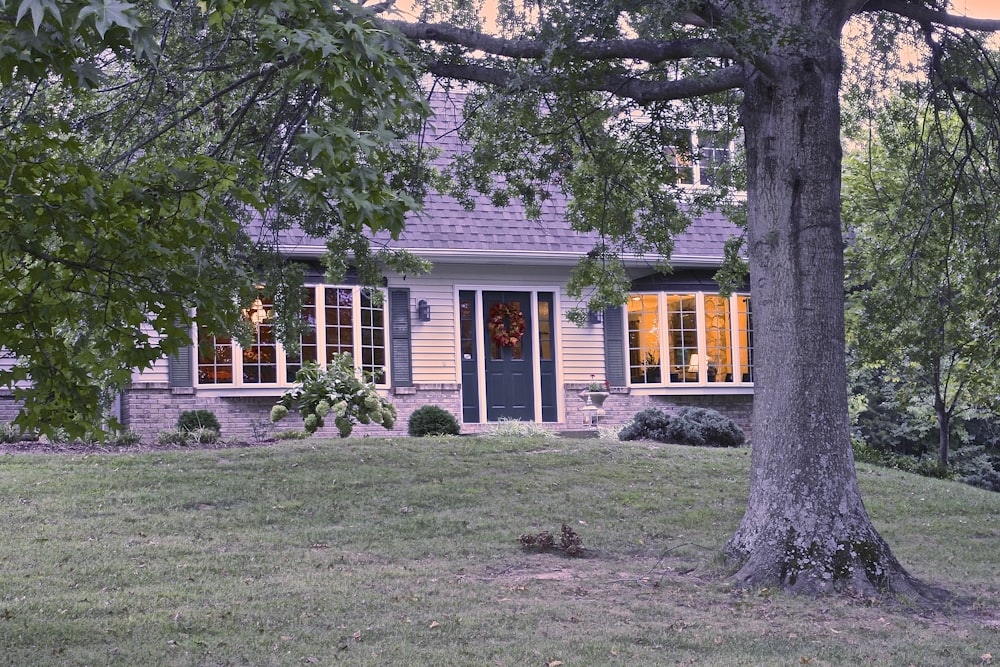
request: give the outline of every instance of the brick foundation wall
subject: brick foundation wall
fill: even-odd
[[[154,440],[160,432],[175,428],[180,413],[185,410],[206,409],[213,411],[220,422],[223,437],[250,440],[271,437],[276,431],[302,430],[302,420],[294,413],[275,425],[269,422],[270,410],[277,400],[277,396],[252,396],[222,397],[188,388],[171,388],[165,383],[136,383],[121,399],[122,422],[140,433],[144,439]],[[654,396],[634,395],[626,388],[613,388],[604,405],[604,414],[599,422],[606,425],[620,425],[629,421],[636,412],[649,407],[656,407],[669,411],[684,406],[696,406],[714,409],[732,418],[750,439],[753,395]],[[461,421],[461,385],[447,383],[433,383],[392,389],[387,397],[397,408],[398,419],[392,431],[377,425],[356,425],[351,436],[406,436],[410,414],[422,405],[433,404],[449,411]],[[577,430],[585,428],[583,402],[579,395],[585,385],[569,383],[564,387],[566,420],[562,423],[544,424],[556,430]],[[490,424],[461,424],[462,434],[481,433],[490,428]],[[332,422],[316,433],[318,437],[339,437]],[[0,411],[5,408],[5,398],[0,395]]]
[[[10,390],[2,389],[0,392],[0,422],[11,422],[16,416],[19,410],[20,404],[14,398]]]
[[[136,383],[122,396],[122,423],[138,431],[144,439],[153,440],[161,432],[174,429],[181,411],[202,409],[211,410],[219,420],[223,437],[252,440],[270,437],[276,432],[303,429],[302,419],[294,413],[274,425],[269,421],[270,410],[278,400],[278,396],[218,396],[205,392],[200,394],[190,388],[171,388],[164,383]],[[388,430],[379,425],[355,425],[352,436],[406,436],[410,413],[423,405],[435,404],[459,417],[461,413],[461,401],[460,386],[456,384],[425,384],[414,387],[393,389],[388,398],[397,408],[398,419],[393,429]],[[317,437],[340,437],[331,419],[329,424],[315,433]]]

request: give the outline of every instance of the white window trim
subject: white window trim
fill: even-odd
[[[655,295],[657,299],[657,323],[663,329],[659,337],[660,367],[661,382],[655,383],[634,383],[631,378],[631,350],[628,339],[629,327],[627,305],[625,309],[626,380],[633,391],[654,390],[659,394],[664,390],[680,393],[741,393],[752,392],[754,381],[743,381],[743,374],[752,367],[743,368],[739,335],[738,298],[750,296],[744,292],[730,294],[729,299],[729,320],[730,350],[733,372],[733,381],[712,382],[707,380],[707,330],[705,316],[705,296],[718,296],[718,293],[699,291],[642,291],[629,293],[633,295]],[[695,313],[697,325],[698,382],[670,382],[670,342],[669,331],[666,327],[667,301],[668,296],[695,296]]]

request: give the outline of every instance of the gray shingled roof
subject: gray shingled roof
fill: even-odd
[[[501,255],[506,261],[516,260],[529,261],[533,258],[552,261],[561,257],[569,262],[592,249],[597,239],[596,233],[585,234],[572,230],[565,217],[566,200],[562,193],[555,193],[542,206],[542,215],[536,219],[529,219],[522,204],[514,200],[506,207],[496,207],[484,195],[469,193],[476,206],[469,211],[453,196],[430,192],[425,198],[423,210],[409,215],[404,230],[396,241],[390,240],[387,234],[379,234],[374,238],[393,247],[408,249],[419,255],[423,252],[436,262],[446,258],[457,260]],[[673,262],[677,265],[715,265],[723,255],[723,243],[739,230],[719,213],[695,219],[687,230],[675,239]],[[432,103],[436,115],[429,121],[424,141],[440,150],[444,159],[467,150],[458,136],[465,94],[452,92],[435,96]],[[281,239],[286,249],[306,254],[322,246],[322,242],[289,233]]]

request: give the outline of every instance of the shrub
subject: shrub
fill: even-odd
[[[426,405],[419,408],[412,413],[408,426],[408,432],[410,436],[416,437],[446,435],[459,435],[460,429],[457,420],[451,413],[436,405]]]
[[[632,422],[622,429],[619,435],[619,440],[652,440],[669,443],[693,446],[724,447],[737,447],[746,443],[745,435],[733,420],[714,410],[696,407],[682,407],[672,416],[657,408],[647,408],[636,414]]]
[[[646,408],[635,414],[632,421],[619,432],[619,439],[623,441],[638,440],[651,440],[663,442],[671,442],[671,417],[661,409],[655,408]]]
[[[675,432],[674,438],[677,444],[697,446],[722,447],[738,447],[744,444],[746,440],[745,435],[733,420],[714,410],[696,407],[682,407],[673,418],[672,425]]]
[[[308,363],[299,370],[296,376],[298,386],[286,392],[271,411],[271,421],[276,423],[297,409],[303,419],[305,431],[311,434],[325,425],[327,417],[332,416],[341,437],[349,437],[355,423],[367,424],[374,423],[389,429],[393,428],[397,414],[394,406],[379,395],[370,374],[356,371],[351,354],[341,353],[333,356],[325,370],[315,363]]]
[[[982,469],[972,474],[961,477],[960,481],[966,484],[994,492],[1000,492],[1000,473],[991,466]]]
[[[181,412],[177,422],[177,430],[188,432],[193,432],[200,429],[212,429],[221,434],[221,427],[215,414],[211,410],[201,409]]]

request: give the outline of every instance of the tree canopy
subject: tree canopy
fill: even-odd
[[[298,313],[299,290],[286,288],[300,274],[275,254],[277,234],[295,225],[314,237],[329,239],[332,273],[343,272],[345,249],[355,253],[361,277],[375,283],[379,260],[413,264],[405,257],[387,255],[370,246],[365,229],[401,230],[404,213],[416,204],[406,185],[419,156],[405,141],[426,113],[401,37],[376,25],[364,7],[324,0],[151,3],[23,0],[4,4],[0,17],[0,161],[5,179],[0,242],[0,387],[12,388],[24,406],[16,421],[22,428],[46,431],[59,424],[76,436],[95,423],[113,392],[128,384],[134,371],[190,342],[195,311],[200,325],[216,333],[239,331],[241,309],[260,283],[286,303],[278,312]],[[296,326],[291,316],[278,325]]]
[[[911,395],[929,392],[938,424],[940,465],[947,466],[952,418],[962,408],[994,405],[998,379],[994,370],[1000,351],[995,311],[1000,285],[1000,206],[996,177],[987,163],[999,151],[992,137],[978,137],[975,151],[966,151],[967,138],[959,114],[920,97],[930,90],[909,84],[873,115],[872,139],[852,153],[845,167],[844,220],[852,235],[848,266],[849,305],[853,318],[852,337],[861,361],[879,366],[900,379],[900,388]]]

